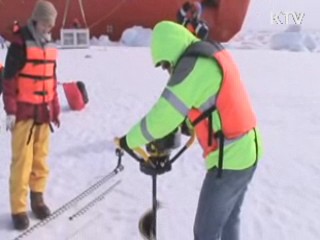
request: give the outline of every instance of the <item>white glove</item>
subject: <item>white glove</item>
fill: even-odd
[[[16,116],[14,115],[7,115],[6,120],[6,128],[7,132],[8,130],[12,131],[15,125],[16,120]]]

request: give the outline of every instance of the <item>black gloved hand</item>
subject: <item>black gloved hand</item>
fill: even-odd
[[[120,148],[126,152],[132,152],[132,151],[127,144],[126,137],[127,136],[124,136],[119,139],[116,139],[115,141],[119,148]]]
[[[188,120],[184,120],[180,127],[181,133],[187,136],[191,136],[192,132],[192,131],[189,127],[186,121]]]

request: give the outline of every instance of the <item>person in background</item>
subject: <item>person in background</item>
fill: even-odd
[[[169,80],[159,99],[148,113],[123,136],[115,139],[115,143],[122,149],[129,153],[135,149],[141,147],[166,136],[183,124],[192,131],[194,131],[203,150],[207,172],[201,188],[194,226],[194,240],[239,240],[240,234],[240,210],[244,200],[247,188],[255,172],[257,164],[262,155],[262,140],[258,129],[256,117],[236,64],[230,54],[220,43],[203,41],[197,38],[181,25],[170,21],[162,21],[155,26],[152,34],[151,49],[152,59],[155,67],[161,67],[169,73]]]
[[[196,36],[202,40],[206,40],[208,36],[209,30],[209,29],[206,23],[202,20],[201,21],[202,8],[201,3],[197,1],[193,2],[186,1],[178,11],[177,16],[177,22],[185,27]]]
[[[209,41],[223,42],[227,42],[233,38],[241,29],[249,6],[250,0],[243,0],[239,1],[229,0],[203,0],[199,1],[186,1],[178,11],[177,18],[177,22],[185,26],[193,33],[201,39],[205,39]],[[198,33],[201,29],[202,32]]]
[[[57,54],[57,50],[50,40],[50,33],[56,22],[57,12],[53,4],[48,1],[40,0],[35,5],[31,16],[26,26],[21,27],[19,31],[15,32],[6,57],[3,84],[3,96],[4,108],[7,115],[6,120],[6,128],[10,131],[12,136],[11,145],[12,155],[10,173],[10,196],[11,214],[14,228],[18,230],[23,230],[29,227],[29,219],[27,213],[27,196],[30,189],[30,197],[31,209],[36,218],[41,219],[47,218],[51,213],[49,208],[45,202],[43,195],[46,189],[49,171],[47,160],[49,152],[50,135],[52,130],[52,123],[59,128],[60,124],[59,115],[60,111],[60,107],[57,90],[56,68]]]

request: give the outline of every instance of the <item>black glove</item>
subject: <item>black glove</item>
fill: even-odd
[[[169,162],[169,155],[164,155],[162,156],[158,156],[154,157],[152,156],[147,160],[149,161],[140,161],[140,170],[144,173],[148,175],[159,175],[171,170],[171,162]],[[127,146],[126,136],[124,136],[119,139],[116,139],[115,141],[119,148],[120,148],[126,152],[130,155],[135,155],[134,151]]]
[[[127,136],[124,136],[119,139],[119,144],[118,144],[120,148],[126,152],[132,152],[132,151],[127,144],[126,137]]]
[[[185,120],[181,125],[181,133],[187,136],[191,136],[192,132],[192,131],[188,126],[187,122],[186,121],[188,120]]]

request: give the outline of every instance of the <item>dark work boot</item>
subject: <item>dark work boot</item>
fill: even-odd
[[[26,212],[21,212],[23,213],[13,214],[12,215],[12,219],[14,227],[17,230],[24,230],[28,228],[29,226],[29,219]]]
[[[46,218],[51,214],[50,210],[46,205],[44,202],[43,197],[43,193],[39,192],[32,192],[30,193],[31,207],[33,214],[34,212],[35,217],[41,220],[45,219]]]

